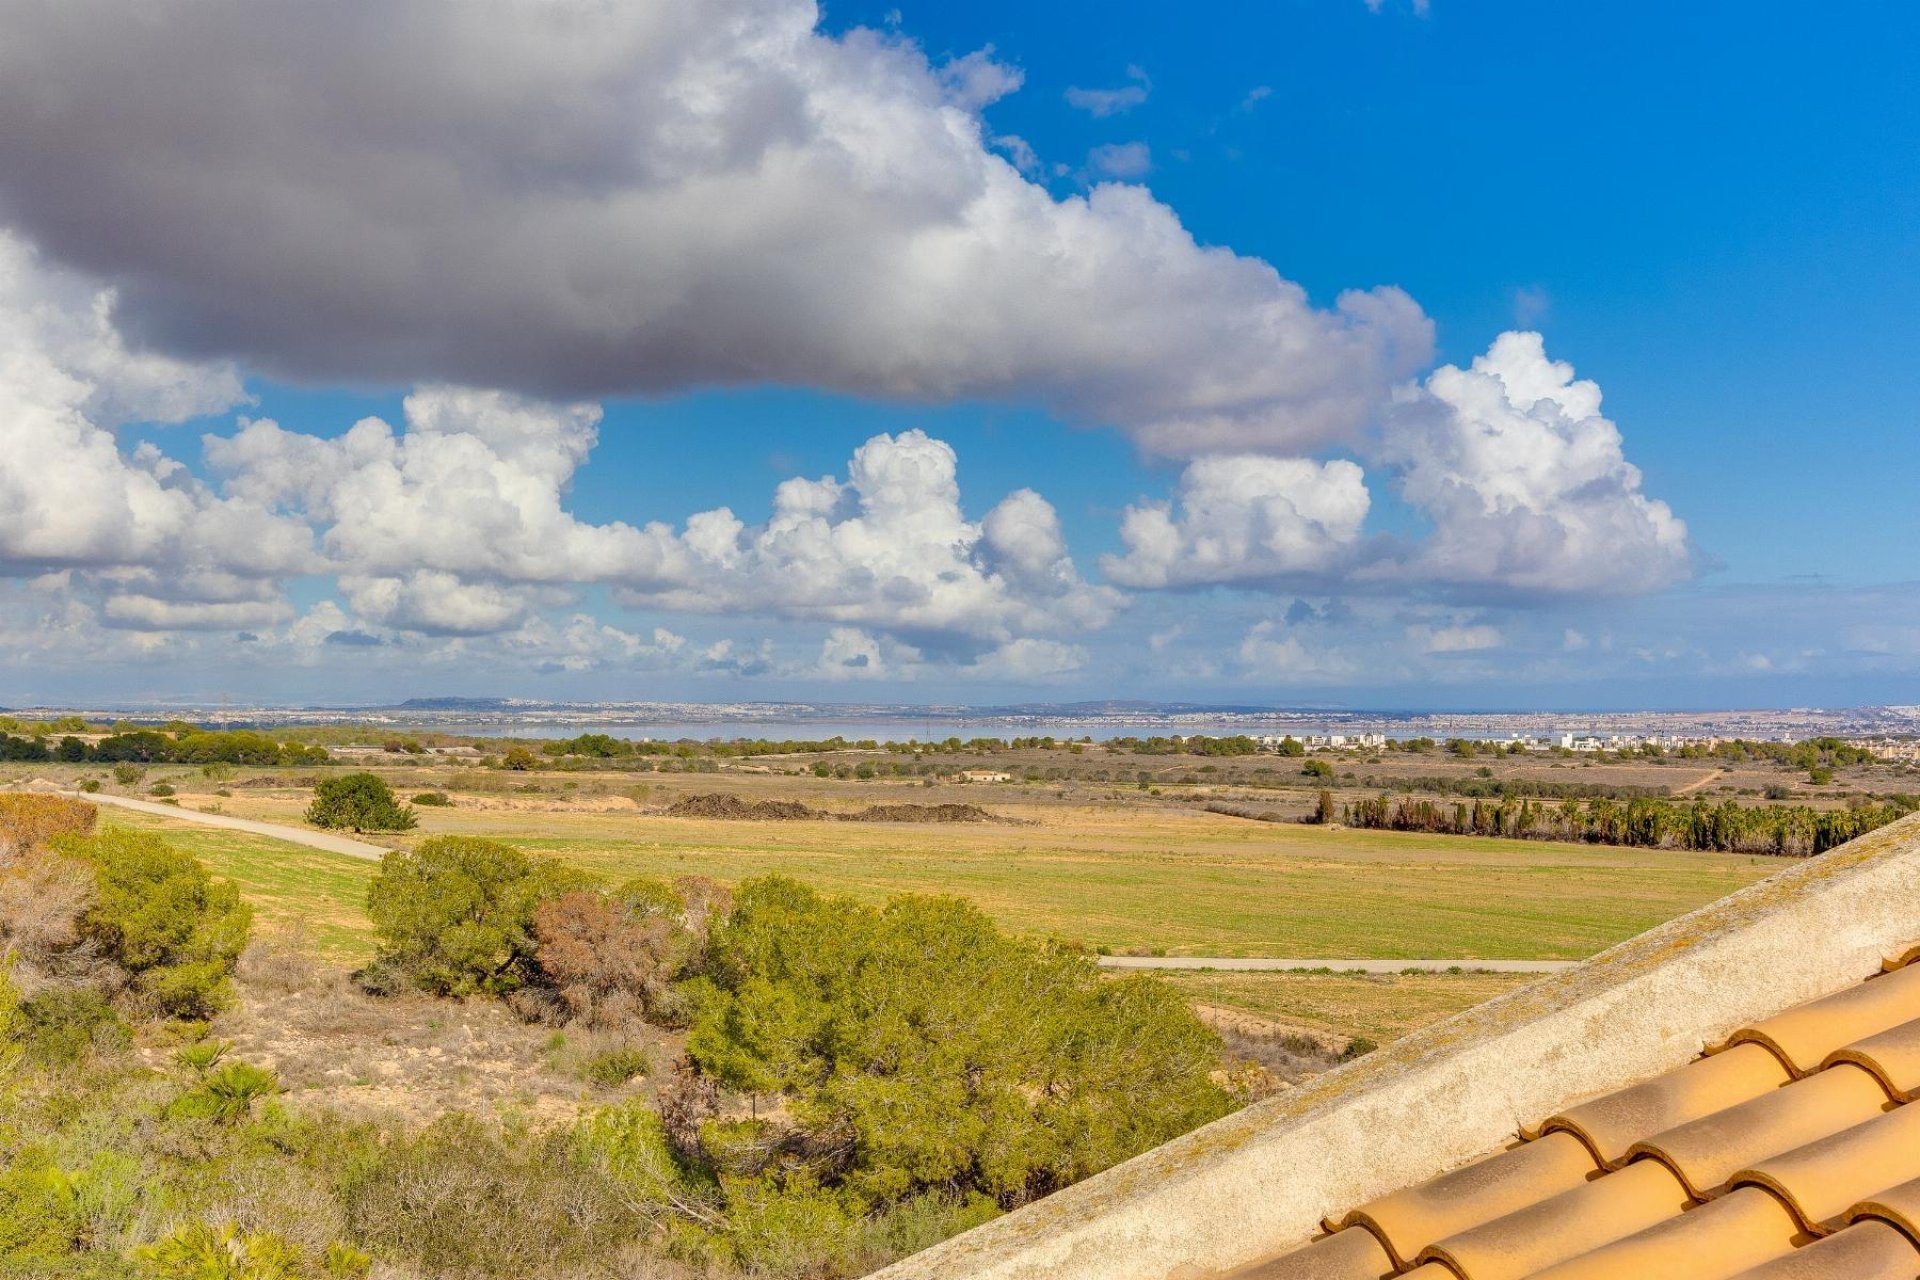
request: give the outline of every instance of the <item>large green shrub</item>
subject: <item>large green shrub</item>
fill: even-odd
[[[412,830],[418,823],[413,808],[398,803],[387,783],[375,774],[361,772],[321,780],[316,787],[315,797],[304,815],[307,822],[324,828],[350,829],[356,832]]]
[[[106,957],[130,973],[135,989],[151,1001],[158,1011],[172,1017],[205,1018],[222,1008],[230,996],[230,978],[250,932],[251,912],[231,882],[214,880],[196,860],[156,835],[109,828],[92,837],[64,842],[65,851],[89,863],[95,878],[95,897],[81,919],[81,930]]]
[[[1170,988],[1147,977],[1108,981],[1089,958],[1002,934],[976,907],[954,898],[902,897],[879,911],[778,877],[744,885],[731,917],[709,941],[712,978],[699,1003],[688,1051],[703,1072],[726,1087],[751,1095],[779,1095],[786,1118],[744,1135],[710,1120],[703,1135],[736,1178],[752,1171],[773,1184],[798,1186],[793,1175],[850,1196],[857,1211],[892,1204],[934,1189],[951,1198],[979,1192],[1009,1207],[1091,1174],[1227,1112],[1230,1100],[1210,1079],[1219,1044]]]
[[[462,996],[485,992],[500,994],[519,988],[531,972],[534,948],[533,917],[538,903],[590,884],[590,878],[548,859],[530,859],[509,845],[479,838],[445,836],[423,841],[416,850],[389,853],[369,888],[367,909],[380,943],[378,962],[398,970],[418,985],[440,994]]]

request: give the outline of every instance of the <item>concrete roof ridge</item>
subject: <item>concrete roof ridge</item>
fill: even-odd
[[[1920,815],[1913,815],[1624,942],[1571,971],[1553,974],[1135,1158],[1122,1165],[875,1273],[877,1280],[1201,1280],[1307,1241],[1321,1220],[1479,1157],[1561,1109],[1674,1069],[1749,1024],[1878,973],[1886,959],[1913,949],[1920,926],[1911,909],[1920,898]]]

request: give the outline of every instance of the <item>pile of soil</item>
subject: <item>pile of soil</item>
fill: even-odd
[[[930,805],[903,803],[871,806],[854,814],[839,815],[840,820],[866,822],[981,823],[996,821],[995,815],[974,804],[945,803]]]
[[[813,808],[800,802],[767,800],[747,801],[730,793],[709,793],[683,798],[665,809],[666,816],[730,820],[794,821],[814,820],[821,821],[940,823],[981,823],[998,821],[995,815],[973,804],[898,804],[872,805],[856,813],[842,814]]]
[[[687,797],[674,803],[666,811],[667,816],[732,820],[761,820],[784,821],[817,820],[832,816],[800,803],[788,801],[745,801],[729,793],[710,793]]]

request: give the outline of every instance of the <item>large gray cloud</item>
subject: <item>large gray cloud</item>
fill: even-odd
[[[1157,452],[1308,451],[1355,432],[1398,380],[1428,360],[1431,325],[1396,288],[1345,294],[1324,310],[1265,262],[1197,244],[1171,211],[1138,187],[1111,185],[1059,201],[986,145],[977,108],[1018,81],[976,59],[936,68],[913,45],[866,31],[827,37],[803,0],[0,0],[0,213],[49,251],[117,285],[124,322],[174,354],[236,357],[270,374],[312,379],[443,380],[564,397],[767,380],[910,398],[1007,397],[1035,400],[1071,420],[1120,425]]]

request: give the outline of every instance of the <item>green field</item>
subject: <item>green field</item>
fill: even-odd
[[[1120,953],[1375,958],[1581,958],[1782,868],[1771,859],[1258,824],[1188,809],[1153,811],[1097,806],[1049,809],[1020,824],[949,825],[710,821],[547,806],[536,809],[423,810],[420,837],[443,831],[490,836],[609,876],[702,874],[726,881],[777,872],[874,902],[899,893],[954,893],[972,899],[1004,926],[1032,934],[1061,936]],[[238,880],[270,924],[305,920],[317,943],[342,952],[365,946],[360,906],[371,865],[266,839],[115,813],[109,819],[167,826],[217,871]],[[260,796],[247,815],[289,821],[295,806]]]
[[[159,831],[171,842],[195,854],[214,874],[234,880],[255,910],[257,924],[266,930],[297,930],[319,953],[344,962],[360,962],[372,954],[372,935],[364,910],[367,884],[379,870],[375,864],[246,833],[197,827],[187,823],[116,810],[104,814],[106,824]]]

